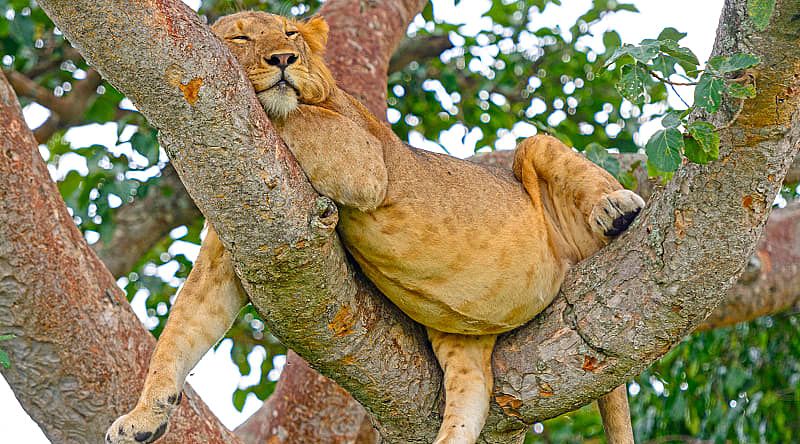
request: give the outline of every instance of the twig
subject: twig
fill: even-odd
[[[688,108],[691,108],[691,105],[690,105],[685,101],[677,90],[674,85],[670,84],[670,88],[684,105]]]
[[[694,86],[698,84],[698,82],[675,82],[667,79],[661,76],[654,71],[648,70],[649,74],[658,80],[664,83],[674,86]]]

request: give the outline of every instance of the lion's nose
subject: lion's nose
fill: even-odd
[[[271,54],[268,59],[265,57],[267,65],[277,66],[282,70],[295,62],[298,58],[297,54],[293,53],[278,53],[276,54]]]

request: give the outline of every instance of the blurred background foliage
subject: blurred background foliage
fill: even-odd
[[[445,152],[454,146],[461,157],[479,151],[513,148],[517,140],[544,129],[586,153],[631,188],[636,180],[607,153],[643,151],[637,132],[643,123],[668,111],[666,87],[649,76],[642,80],[648,102],[636,105],[622,98],[616,87],[616,77],[602,65],[622,43],[616,31],[594,34],[592,26],[608,14],[637,12],[634,6],[612,0],[598,0],[568,29],[539,27],[537,18],[546,7],[560,7],[560,0],[495,1],[484,14],[478,27],[465,25],[456,18],[439,18],[431,4],[414,20],[390,67],[387,119],[399,136],[415,145]],[[32,0],[0,0],[0,64],[28,112],[44,106],[50,115],[35,131],[41,152],[77,224],[91,244],[109,243],[120,229],[115,221],[120,212],[155,192],[167,196],[180,191],[159,183],[170,168],[154,132],[126,98],[93,71]],[[719,330],[694,334],[629,385],[637,442],[791,442],[800,427],[800,343],[797,313],[787,313]],[[138,259],[133,267],[116,276],[132,302],[143,303],[147,313],[146,326],[158,337],[177,291],[190,271],[201,237],[203,222],[200,218],[164,228],[170,232]],[[231,358],[243,376],[260,370],[260,383],[237,390],[231,400],[239,410],[251,393],[263,401],[272,392],[278,373],[272,365],[286,350],[268,331],[254,310],[245,308],[227,336],[232,342]],[[602,442],[602,426],[593,405],[533,427],[527,442]],[[253,0],[224,1],[206,0],[197,5],[208,22],[237,10],[256,9],[306,18],[320,7],[317,1]],[[109,141],[85,144],[86,137],[70,137],[90,124],[102,124]],[[263,359],[258,370],[252,368],[248,358],[256,349]]]

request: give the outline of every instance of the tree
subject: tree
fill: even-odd
[[[417,329],[383,301],[365,281],[349,271],[331,229],[331,220],[319,217],[329,204],[315,196],[271,132],[247,85],[231,67],[214,72],[226,52],[212,42],[192,13],[171,3],[137,11],[124,11],[124,5],[111,2],[87,9],[54,1],[41,4],[113,83],[126,93],[161,132],[161,140],[197,201],[232,250],[252,294],[301,295],[305,298],[275,298],[260,307],[273,332],[369,406],[387,436],[425,436],[437,428],[438,371]],[[776,88],[791,81],[791,70],[775,69],[769,62],[774,56],[795,57],[797,43],[779,33],[794,13],[793,6],[779,2],[771,25],[764,31],[754,31],[739,2],[728,2],[723,20],[741,28],[721,28],[717,53],[729,53],[745,50],[762,56],[764,67],[759,69],[759,97],[747,104],[731,126],[722,131],[722,156],[737,167],[726,170],[718,162],[705,167],[686,165],[666,188],[674,194],[657,198],[637,230],[577,270],[548,314],[508,337],[496,356],[498,394],[488,439],[504,440],[527,429],[526,423],[574,408],[637,373],[702,320],[724,293],[752,249],[769,210],[769,205],[796,150],[789,115],[797,107],[794,95]],[[387,16],[388,5],[377,3],[365,11],[376,19],[360,23],[383,23],[385,38],[369,40],[375,46],[358,54],[368,62],[387,63],[400,34],[387,32],[410,20],[422,4],[402,4],[400,14]],[[366,88],[360,94],[375,112],[383,110],[381,69],[367,70],[371,63],[351,64],[352,53],[338,49],[332,41],[333,66],[342,78],[363,79],[349,84]],[[356,2],[330,2],[324,12],[334,26],[356,35],[366,33],[353,18],[365,13]],[[612,294],[644,294],[650,305],[631,307],[629,300],[605,313],[588,315],[580,296],[617,303]],[[546,344],[554,331],[575,341],[573,348],[541,347],[534,368],[511,350],[522,344]],[[629,274],[663,266],[670,270],[633,283],[609,258],[625,258]],[[134,28],[112,38],[100,38],[92,24],[103,20]],[[608,326],[616,311],[642,315],[646,325]],[[779,111],[777,119],[786,126],[764,136],[764,112],[768,104]],[[377,356],[385,360],[378,383],[361,369]],[[237,197],[219,190],[219,184],[245,185],[246,193]],[[176,65],[182,72],[179,86],[165,80],[164,72]],[[109,65],[112,47],[120,51],[131,64]],[[756,35],[767,44],[752,48],[742,41],[744,33]],[[742,225],[722,231],[713,223],[723,216]],[[712,120],[729,121],[736,112],[735,102]],[[356,350],[359,341],[381,338],[371,350]],[[737,253],[711,263],[724,249],[733,247]],[[535,375],[534,385],[506,370]],[[226,97],[223,107],[211,107],[209,97]],[[291,265],[301,262],[309,269],[304,273],[292,273]],[[408,396],[412,382],[422,382],[417,397]],[[9,177],[27,177],[9,162]],[[149,38],[161,34],[179,48]],[[262,181],[253,181],[251,165],[257,165]],[[12,357],[30,356],[11,345]],[[577,370],[563,364],[581,357]],[[725,192],[704,187],[723,183]],[[259,147],[263,155],[254,157],[252,147]],[[263,195],[270,196],[271,206],[263,205]],[[288,323],[301,318],[301,328]],[[308,227],[308,216],[319,223]],[[537,352],[526,350],[526,361]],[[549,372],[557,379],[541,378]],[[198,121],[208,124],[201,132]],[[222,157],[218,146],[228,149]],[[253,211],[240,210],[246,203]]]

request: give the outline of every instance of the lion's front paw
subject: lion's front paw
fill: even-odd
[[[118,418],[109,428],[105,436],[105,443],[110,444],[146,444],[154,442],[164,435],[167,430],[170,411],[181,401],[181,394],[166,397],[163,401],[156,402],[156,408],[137,407],[129,413]]]
[[[615,191],[604,196],[593,208],[590,217],[590,223],[594,231],[608,237],[613,237],[618,235],[628,228],[644,206],[645,204],[642,198],[632,191],[622,189]]]

